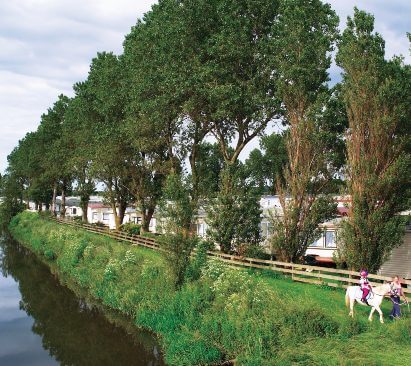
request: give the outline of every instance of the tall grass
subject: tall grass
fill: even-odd
[[[233,269],[217,261],[194,260],[186,281],[179,290],[175,289],[172,275],[158,253],[145,249],[117,242],[112,239],[42,219],[36,214],[25,212],[13,218],[9,228],[15,238],[57,269],[62,279],[67,278],[74,281],[102,303],[131,317],[137,326],[149,329],[159,335],[167,365],[195,365],[216,364],[224,360],[236,359],[238,365],[361,365],[365,359],[368,365],[388,365],[379,353],[398,355],[397,346],[410,349],[410,321],[406,320],[398,324],[384,325],[367,323],[367,308],[359,309],[356,320],[350,320],[344,307],[343,292],[339,290],[331,291],[315,286],[294,283],[271,273]],[[408,350],[401,362],[405,364],[411,363],[411,354]],[[363,356],[363,343],[367,348],[367,357]]]

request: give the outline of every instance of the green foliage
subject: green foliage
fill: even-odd
[[[348,351],[352,359],[367,360],[369,365],[380,359],[386,360],[388,356],[398,352],[398,345],[406,348],[409,344],[410,324],[408,320],[382,326],[378,324],[369,325],[367,319],[368,309],[362,308],[357,309],[357,318],[353,320],[347,316],[343,291],[327,291],[317,287],[254,271],[249,273],[243,270],[231,268],[220,262],[213,260],[201,265],[200,275],[193,281],[186,282],[179,290],[175,290],[173,275],[168,271],[163,257],[153,251],[124,244],[103,236],[61,225],[29,212],[25,212],[13,218],[9,228],[16,239],[43,258],[46,250],[54,251],[57,261],[47,261],[62,277],[78,284],[104,304],[133,318],[137,326],[147,328],[158,334],[163,348],[166,363],[170,365],[194,365],[217,364],[224,360],[236,359],[239,365],[287,365],[310,360],[311,364],[337,365],[344,364]],[[411,357],[410,353],[401,355],[405,364]],[[382,307],[387,315],[391,304],[387,302]],[[207,245],[203,244],[195,255],[206,249]],[[365,346],[371,351],[364,357],[363,350]],[[192,262],[201,261],[201,255]],[[380,348],[385,354],[377,354]]]
[[[25,206],[21,198],[23,189],[21,184],[18,180],[14,175],[7,175],[3,176],[0,176],[0,228],[5,228],[10,222],[12,218],[20,212],[24,210]]]
[[[310,202],[309,211],[302,222],[301,218],[306,207],[299,207],[298,202],[292,201],[283,201],[283,207],[288,211],[284,217],[273,216],[273,234],[270,239],[272,247],[276,256],[287,261],[295,263],[301,261],[309,245],[320,237],[323,229],[319,227],[319,224],[327,221],[335,216],[336,208],[336,204],[331,196],[320,196],[315,199],[317,200]]]
[[[210,225],[207,233],[208,238],[220,246],[223,252],[228,253],[235,251],[240,254],[244,254],[248,247],[258,245],[261,237],[259,224],[261,219],[261,211],[259,203],[259,196],[258,192],[254,187],[249,185],[246,179],[240,175],[230,176],[229,172],[225,170],[220,192],[216,198],[207,209],[207,223]]]
[[[194,256],[190,262],[186,272],[186,278],[192,281],[198,280],[200,278],[202,270],[206,264],[208,259],[207,255],[207,251],[210,251],[214,249],[214,244],[208,241],[201,240],[197,240],[195,249],[196,249]]]
[[[164,259],[172,273],[175,283],[176,288],[180,288],[184,282],[187,269],[189,265],[191,253],[197,243],[197,237],[187,237],[180,233],[178,234],[163,234],[158,240],[161,247],[165,250]]]
[[[326,102],[330,94],[326,84],[328,80],[328,69],[331,63],[330,53],[333,49],[337,34],[338,17],[329,5],[317,0],[310,1],[300,0],[287,0],[281,2],[278,21],[274,25],[277,35],[272,44],[276,67],[279,75],[277,84],[278,96],[283,102],[286,120],[290,127],[286,135],[286,144],[288,163],[284,171],[284,181],[277,184],[277,188],[280,198],[281,212],[273,212],[273,227],[272,246],[280,260],[296,262],[300,261],[308,246],[319,234],[318,225],[332,217],[336,207],[330,198],[323,196],[335,172],[332,166],[333,154],[333,144],[324,144],[326,123],[322,122]],[[302,53],[301,45],[305,45]]]
[[[374,32],[374,17],[366,12],[355,9],[353,18],[348,19],[347,25],[340,42],[336,62],[344,70],[341,88],[349,120],[349,133],[346,140],[347,158],[347,190],[351,197],[352,202],[347,221],[343,224],[340,234],[339,248],[341,260],[346,261],[351,268],[367,268],[375,273],[396,246],[401,245],[404,228],[404,220],[395,215],[409,206],[410,188],[409,172],[411,168],[410,137],[411,106],[410,102],[411,88],[411,67],[403,63],[401,58],[395,57],[388,62],[385,58],[384,41],[380,35]]]
[[[284,167],[288,159],[285,142],[285,138],[284,134],[278,134],[274,133],[260,138],[260,149],[255,149],[251,151],[249,156],[245,163],[245,167],[251,177],[262,190],[269,194],[276,194],[277,179],[282,180]]]
[[[141,227],[142,226],[137,224],[131,223],[130,222],[128,223],[122,224],[120,227],[120,231],[124,232],[130,235],[140,235]]]
[[[215,197],[219,189],[220,174],[224,167],[224,159],[218,144],[205,143],[199,144],[196,162],[196,173],[199,179],[198,186],[198,193],[199,197],[206,198]]]
[[[56,259],[56,256],[54,252],[50,249],[46,249],[43,254],[46,259],[51,261]]]
[[[189,193],[189,188],[187,183],[182,181],[182,177],[172,174],[167,178],[164,189],[164,197],[160,207],[160,211],[163,229],[166,233],[160,237],[158,241],[163,250],[165,262],[167,263],[174,278],[176,288],[180,288],[184,282],[192,251],[197,244],[198,238],[189,234],[192,226],[195,205],[195,202],[191,200]]]

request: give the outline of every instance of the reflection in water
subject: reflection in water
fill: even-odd
[[[40,262],[25,248],[14,242],[0,239],[0,266],[2,274],[0,278],[0,365],[85,365],[89,366],[98,365],[147,365],[151,366],[164,365],[153,337],[145,332],[138,332],[132,327],[125,328],[117,324],[125,324],[125,320],[111,314],[105,314],[118,325],[111,324],[97,307],[88,301],[78,297],[69,289],[61,285],[45,265]]]

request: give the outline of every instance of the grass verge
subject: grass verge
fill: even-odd
[[[376,321],[370,325],[367,321],[367,307],[357,308],[356,320],[349,319],[345,308],[343,291],[293,282],[270,272],[250,271],[231,268],[217,261],[208,261],[202,269],[200,278],[192,281],[187,280],[180,290],[175,290],[172,278],[160,254],[151,250],[127,245],[106,237],[46,220],[34,213],[25,212],[15,216],[10,224],[10,231],[16,239],[56,268],[61,277],[74,281],[102,303],[131,317],[136,325],[150,330],[159,335],[167,365],[195,365],[216,364],[224,360],[236,359],[238,365],[390,365],[398,363],[411,364],[411,319],[405,319],[395,323],[381,325]],[[386,316],[390,306],[387,301],[384,308]]]

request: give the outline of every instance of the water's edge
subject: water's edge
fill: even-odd
[[[29,246],[15,240],[11,234],[7,233],[3,233],[0,238],[3,242],[2,246],[14,246],[16,251],[21,251],[20,247],[29,254],[23,254],[30,256],[30,260],[33,261],[47,269],[50,276],[61,286],[69,290],[78,301],[80,308],[84,308],[85,311],[89,311],[103,315],[106,321],[116,328],[120,328],[131,339],[133,343],[137,344],[145,349],[145,353],[152,355],[149,357],[143,355],[141,360],[130,360],[130,365],[134,364],[139,365],[164,365],[163,359],[160,349],[157,336],[145,329],[138,328],[131,318],[102,304],[99,300],[92,297],[88,291],[82,288],[76,283],[59,272],[57,266],[49,262],[32,251]],[[78,362],[72,365],[82,365],[87,363]],[[20,288],[20,281],[17,281],[19,286]],[[49,350],[51,356],[53,352]],[[28,315],[32,314],[26,311]],[[43,344],[45,343],[43,338]]]

